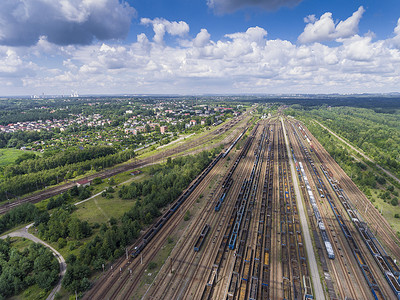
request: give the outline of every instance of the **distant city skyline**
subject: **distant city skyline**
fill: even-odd
[[[100,0],[17,0],[0,2],[0,96],[28,95],[115,94],[244,94],[383,93],[400,92],[400,2],[396,0],[372,1],[264,0],[158,0],[136,1]]]

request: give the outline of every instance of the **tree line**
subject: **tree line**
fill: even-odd
[[[90,147],[82,149],[72,149],[60,152],[53,155],[49,157],[45,157],[32,159],[22,160],[19,164],[9,165],[4,168],[4,175],[8,178],[18,175],[39,172],[39,171],[48,170],[65,166],[67,165],[90,160],[114,154],[118,151],[114,147],[110,146],[97,146],[95,147]]]
[[[65,288],[72,292],[76,289],[78,292],[83,291],[88,288],[89,270],[101,270],[103,265],[109,261],[119,257],[125,253],[125,248],[129,245],[138,237],[141,230],[145,227],[152,223],[155,218],[160,216],[160,209],[175,200],[183,190],[211,161],[215,153],[204,152],[195,156],[188,156],[172,160],[168,159],[167,163],[163,165],[153,167],[150,171],[153,177],[139,184],[130,184],[121,188],[120,196],[125,199],[135,199],[135,203],[131,209],[123,215],[119,221],[112,217],[107,224],[100,225],[98,233],[82,247],[78,257],[68,258],[74,262],[68,266],[66,278],[63,283]]]
[[[32,204],[23,205],[13,209],[0,219],[0,229],[7,230],[17,225],[33,221],[39,235],[44,240],[57,243],[59,249],[70,245],[69,241],[74,241],[81,245],[82,241],[86,239],[77,256],[71,254],[67,259],[67,271],[62,285],[71,293],[82,292],[90,286],[89,278],[93,271],[102,269],[103,265],[125,253],[125,248],[138,238],[140,231],[155,221],[153,220],[161,215],[160,210],[177,199],[182,192],[199,173],[209,164],[220,148],[210,152],[205,151],[195,156],[188,156],[177,158],[173,160],[169,158],[165,164],[154,166],[150,169],[151,178],[139,183],[133,183],[121,187],[119,194],[122,199],[135,199],[135,204],[118,220],[112,217],[107,223],[99,224],[90,224],[86,221],[82,221],[72,214],[76,207],[70,203],[73,197],[79,197],[87,188],[74,188],[66,193],[50,199],[46,210],[40,210]],[[53,210],[50,216],[49,210]]]
[[[88,160],[59,167],[52,169],[44,170],[33,173],[18,175],[6,179],[0,183],[0,202],[14,197],[23,195],[43,188],[46,186],[53,185],[63,181],[63,180],[72,178],[83,174],[87,171],[93,169],[99,170],[105,168],[110,167],[116,164],[124,162],[132,158],[135,154],[132,149]]]
[[[378,113],[371,109],[351,107],[321,107],[308,111],[299,107],[287,113],[301,118],[305,116],[309,119],[315,119],[317,120],[342,137],[346,139],[352,144],[363,150],[368,156],[372,158],[380,165],[394,173],[400,178],[400,111],[389,114],[385,113]]]

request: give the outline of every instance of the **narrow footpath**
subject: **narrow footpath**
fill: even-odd
[[[351,149],[355,151],[367,160],[375,164],[376,166],[390,177],[397,181],[399,183],[400,183],[400,179],[395,176],[395,175],[378,164],[371,158],[356,148],[348,142],[342,138],[325,126],[316,120],[314,120],[315,122],[325,129],[331,134],[351,148]]]

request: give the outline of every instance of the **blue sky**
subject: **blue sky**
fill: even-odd
[[[176,94],[301,93],[329,93],[400,92],[400,0],[372,1],[270,0],[149,0],[143,1],[91,0],[4,0],[0,2],[0,95],[68,94],[75,92],[82,94]]]

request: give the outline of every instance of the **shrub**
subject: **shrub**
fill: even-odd
[[[157,263],[153,261],[149,263],[148,268],[150,270],[152,270],[156,268],[157,267]]]
[[[184,218],[184,221],[188,221],[190,219],[191,215],[190,211],[188,211],[190,210],[186,211]]]

